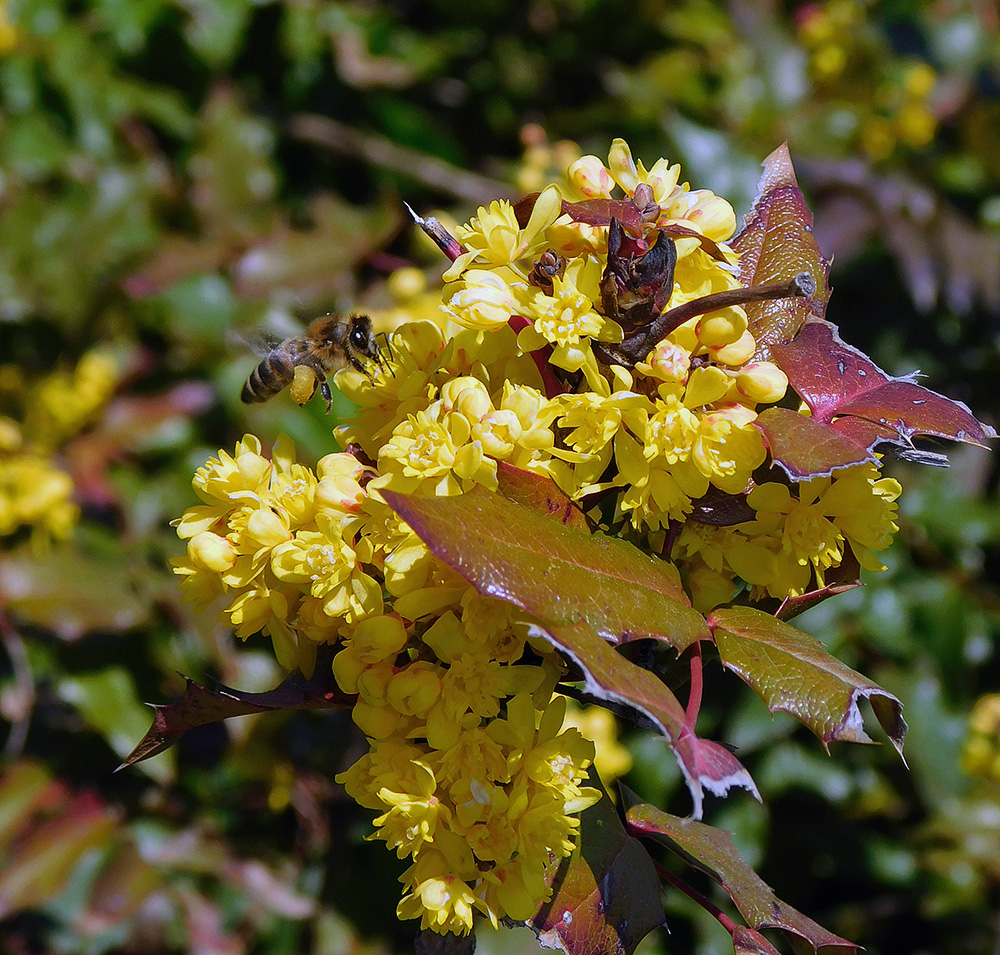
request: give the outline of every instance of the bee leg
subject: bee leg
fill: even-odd
[[[328,414],[331,412],[333,396],[327,377],[324,375],[319,375],[320,387],[321,393],[327,404],[326,413]]]
[[[350,364],[353,368],[361,373],[368,379],[370,383],[375,384],[375,379],[365,364],[358,359],[352,356],[348,360]]]

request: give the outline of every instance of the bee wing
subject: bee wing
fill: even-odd
[[[249,329],[230,329],[227,335],[227,341],[232,347],[252,351],[259,357],[264,358],[280,343],[290,338],[300,337],[303,333],[303,326],[286,312],[274,309],[269,312],[261,323]]]

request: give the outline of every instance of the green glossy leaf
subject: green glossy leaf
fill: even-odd
[[[648,637],[668,643],[680,651],[709,635],[703,617],[690,607],[674,565],[651,557],[629,543],[575,526],[566,526],[535,510],[478,487],[463,495],[445,498],[420,498],[389,491],[384,492],[385,499],[429,546],[433,553],[476,586],[481,593],[510,601],[548,625],[564,626],[585,622],[604,640],[617,644]]]
[[[783,144],[765,159],[757,197],[743,224],[743,229],[730,245],[740,254],[738,276],[745,287],[787,281],[802,272],[810,272],[818,286],[815,295],[807,298],[790,298],[746,304],[749,327],[758,344],[758,357],[766,357],[769,345],[792,340],[810,314],[823,318],[830,293],[828,281],[829,264],[820,252],[812,233],[812,216],[799,189],[787,147]]]
[[[809,727],[826,745],[833,740],[872,743],[864,728],[858,700],[868,699],[879,722],[901,756],[906,724],[901,715],[901,704],[896,697],[833,657],[817,639],[772,616],[752,608],[733,607],[716,610],[708,618],[724,666],[736,673],[760,695],[771,710],[787,712]]]
[[[808,943],[814,952],[829,955],[854,955],[858,946],[830,932],[776,897],[771,889],[740,856],[729,833],[723,830],[664,812],[646,802],[628,808],[626,818],[630,831],[653,838],[670,849],[691,865],[707,874],[722,886],[752,929],[777,928]],[[753,936],[744,936],[744,951],[774,952],[768,942],[763,948]],[[757,948],[748,947],[752,941],[757,941]]]
[[[638,840],[627,834],[609,798],[605,797],[580,815],[581,828],[576,850],[555,869],[553,895],[530,924],[543,946],[575,955],[630,955],[646,935],[664,922],[660,882],[649,855]]]

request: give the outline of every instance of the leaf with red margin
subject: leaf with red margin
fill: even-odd
[[[784,143],[763,161],[764,172],[758,185],[758,195],[744,219],[742,231],[729,245],[740,255],[737,274],[743,287],[785,282],[803,272],[811,273],[816,283],[817,292],[809,298],[789,298],[745,304],[749,328],[758,344],[757,359],[765,359],[772,344],[791,341],[810,315],[824,316],[830,295],[828,261],[822,256],[812,233],[812,216],[799,189],[787,147]]]
[[[862,352],[841,340],[835,325],[814,318],[804,324],[792,343],[772,345],[771,358],[785,372],[791,385],[808,406],[813,416],[795,421],[786,409],[768,409],[758,418],[758,426],[770,445],[773,458],[795,479],[828,474],[833,470],[865,459],[876,461],[872,449],[885,443],[903,449],[900,455],[926,463],[947,463],[943,456],[913,449],[913,436],[925,435],[978,445],[997,436],[993,429],[979,422],[964,404],[931,391],[915,383],[912,376],[891,378]]]
[[[497,463],[498,492],[509,501],[532,509],[556,521],[564,526],[575,527],[589,531],[590,525],[584,513],[551,479],[503,462]]]
[[[859,706],[859,699],[868,699],[877,719],[901,757],[907,726],[901,715],[901,704],[896,697],[833,657],[817,639],[762,611],[744,606],[713,610],[708,619],[723,665],[737,674],[761,696],[770,710],[789,713],[813,731],[827,747],[832,740],[872,743],[864,728]]]
[[[532,626],[532,636],[545,639],[576,665],[584,684],[584,692],[594,698],[622,705],[645,715],[670,743],[692,797],[694,818],[701,818],[705,788],[721,798],[734,786],[745,788],[760,801],[760,795],[750,775],[730,751],[718,743],[698,737],[687,723],[684,710],[674,695],[657,676],[622,656],[596,634],[585,620],[562,626]]]
[[[351,706],[354,698],[343,694],[334,680],[329,661],[322,652],[317,657],[316,675],[308,679],[297,671],[272,690],[260,693],[243,692],[220,684],[212,688],[206,688],[187,678],[184,696],[174,704],[153,704],[154,718],[150,729],[120,766],[119,770],[167,750],[188,730],[205,724],[247,714],[289,709],[336,709]]]
[[[571,855],[555,864],[553,895],[529,924],[544,947],[563,950],[568,955],[630,955],[647,934],[664,923],[660,882],[650,857],[639,841],[627,834],[609,798],[605,795],[600,801],[580,814],[581,828],[576,848]]]
[[[826,955],[855,955],[858,946],[832,933],[776,897],[771,889],[740,856],[729,832],[694,821],[674,816],[646,803],[630,806],[626,815],[627,826],[630,832],[649,837],[664,845],[691,865],[713,878],[729,895],[745,920],[755,932],[763,928],[775,928],[804,941],[817,953],[822,952]],[[744,935],[745,939],[757,942],[757,947],[747,950],[769,952],[774,950],[765,940]]]
[[[507,600],[531,614],[541,624],[534,630],[576,664],[589,692],[595,698],[621,704],[646,715],[671,743],[695,802],[695,814],[700,816],[704,787],[721,796],[734,784],[758,794],[752,780],[738,761],[722,745],[698,738],[686,725],[683,707],[660,679],[615,651],[612,646],[643,637],[658,639],[682,650],[709,634],[703,617],[690,607],[672,565],[645,554],[632,544],[560,523],[551,516],[477,487],[462,496],[421,498],[383,490],[384,497],[437,557],[472,583],[479,593]]]
[[[477,486],[462,496],[421,498],[390,491],[381,492],[388,503],[439,558],[475,585],[481,594],[508,600],[548,625],[562,626],[585,620],[602,639],[617,645],[641,638],[655,638],[682,651],[696,641],[709,638],[703,616],[692,608],[673,563],[651,557],[628,542],[553,520],[550,516]]]

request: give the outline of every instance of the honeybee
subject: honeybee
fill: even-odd
[[[312,389],[305,394],[304,401],[313,395],[317,382],[329,409],[333,399],[327,376],[348,365],[373,379],[364,361],[372,361],[381,369],[383,361],[370,318],[365,315],[347,315],[331,314],[314,319],[302,336],[286,339],[272,348],[246,380],[241,393],[241,400],[247,404],[267,401],[292,383],[297,367],[305,366],[315,373]]]

